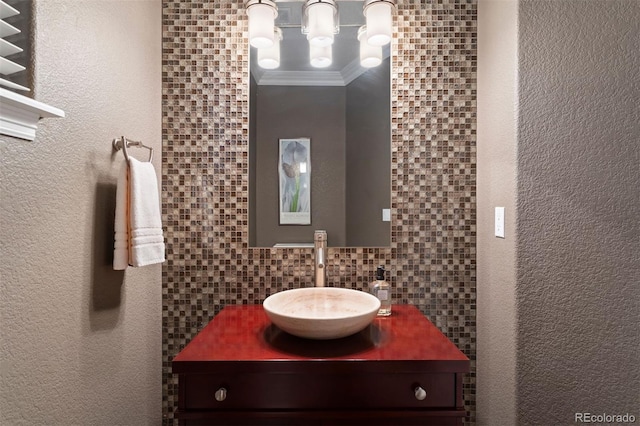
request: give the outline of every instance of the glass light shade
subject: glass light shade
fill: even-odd
[[[366,19],[367,35],[367,40],[370,45],[377,46],[383,46],[389,43],[392,37],[392,22],[393,4],[386,1],[379,1],[377,2],[373,2],[365,6],[364,13]]]
[[[259,49],[271,47],[274,43],[274,22],[277,15],[277,9],[273,6],[267,3],[253,3],[248,6],[247,11],[249,22],[249,35],[250,45]]]
[[[308,32],[307,39],[311,45],[321,47],[330,46],[334,40],[334,27],[335,29],[334,15],[335,7],[328,3],[319,2],[308,5],[306,9],[306,12],[308,16]]]
[[[379,66],[382,62],[382,58],[383,54],[382,50],[382,46],[373,46],[368,44],[366,34],[366,26],[362,26],[358,31],[358,38],[360,45],[360,63],[362,67],[369,68]]]
[[[277,69],[280,65],[280,42],[282,39],[282,33],[281,29],[276,27],[274,33],[274,44],[270,47],[262,48],[258,49],[257,56],[258,64],[261,68],[268,69]]]
[[[332,61],[332,49],[330,45],[328,46],[321,47],[310,45],[310,62],[313,67],[318,68],[325,68],[331,65]]]

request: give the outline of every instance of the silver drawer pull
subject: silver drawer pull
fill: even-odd
[[[414,394],[416,399],[421,401],[425,399],[427,395],[427,393],[422,387],[418,386],[414,388]]]
[[[226,388],[222,387],[215,392],[215,399],[219,402],[221,402],[225,400],[227,396],[227,392]]]

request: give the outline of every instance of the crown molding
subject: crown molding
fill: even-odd
[[[340,71],[345,86],[349,84],[354,80],[367,71],[367,68],[361,67],[359,58],[355,58]]]
[[[341,72],[337,71],[265,71],[260,78],[256,78],[257,84],[262,85],[293,86],[344,86],[345,84]]]

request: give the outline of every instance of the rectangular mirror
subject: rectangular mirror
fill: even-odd
[[[312,246],[314,229],[325,229],[328,234],[328,245],[334,247],[386,247],[390,245],[391,169],[390,45],[383,48],[381,65],[369,68],[361,67],[358,29],[364,24],[363,1],[338,2],[340,29],[333,42],[331,65],[325,68],[314,68],[310,63],[310,50],[306,35],[301,32],[303,2],[278,2],[276,25],[282,32],[279,67],[275,69],[263,69],[258,64],[257,48],[251,47],[250,69],[249,190],[249,230],[251,247]]]

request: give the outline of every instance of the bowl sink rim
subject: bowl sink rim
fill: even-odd
[[[378,311],[380,307],[380,300],[376,297],[370,294],[360,290],[337,287],[306,287],[280,291],[269,296],[263,301],[263,307],[268,313],[289,318],[302,320],[321,321],[328,321],[341,320],[366,316]],[[349,314],[342,314],[334,316],[325,316],[321,317],[310,315],[298,315],[284,314],[275,310],[273,304],[283,297],[291,296],[291,292],[300,293],[354,294],[354,292],[358,293],[358,297],[371,301],[376,307],[365,311]]]
[[[379,299],[372,295],[363,291],[352,289],[336,287],[307,287],[280,291],[266,298],[262,305],[266,314],[275,325],[284,331],[295,336],[309,339],[320,340],[336,339],[352,335],[364,329],[373,322],[377,316],[380,305]],[[310,315],[286,313],[286,307],[279,312],[277,307],[272,306],[282,298],[298,293],[315,293],[321,298],[331,295],[347,294],[358,296],[353,298],[362,302],[354,302],[361,310],[354,313],[349,313],[344,311],[328,316],[333,312],[324,305],[320,311],[309,311]]]

